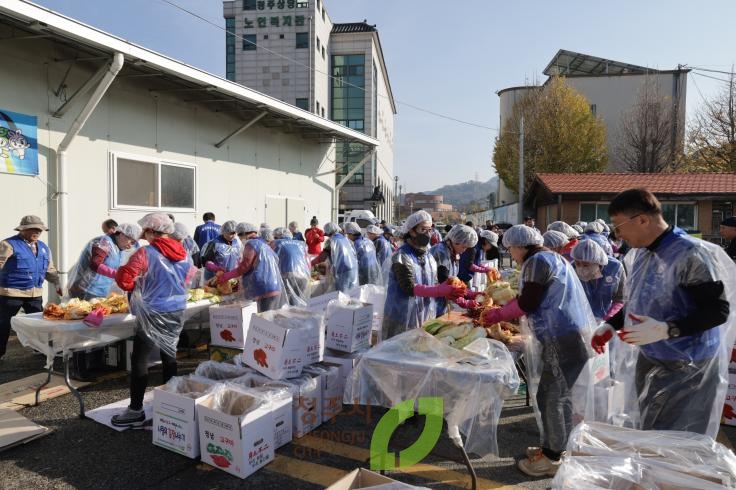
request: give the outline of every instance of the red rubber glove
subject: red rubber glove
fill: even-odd
[[[453,300],[462,296],[466,289],[444,283],[432,286],[419,284],[414,286],[413,290],[414,296],[421,297],[448,297]]]
[[[591,341],[591,346],[597,353],[602,354],[605,352],[605,346],[611,339],[615,333],[615,331],[612,326],[605,322],[600,324],[594,333],[593,337]]]
[[[231,279],[239,277],[240,274],[238,273],[237,269],[231,271],[222,273],[217,275],[217,283],[219,284],[223,284]]]
[[[517,299],[514,299],[502,307],[488,310],[484,313],[483,320],[486,325],[490,325],[504,321],[508,321],[525,315],[525,312],[519,307]]]
[[[208,261],[207,263],[206,261],[205,268],[209,271],[215,273],[220,272],[224,272],[224,269],[213,262],[212,261]]]
[[[83,318],[83,323],[88,326],[95,328],[100,327],[104,318],[103,310],[100,308],[96,308]]]
[[[106,277],[115,279],[114,278],[116,277],[117,270],[110,267],[104,264],[100,264],[97,268],[97,273]]]
[[[479,307],[478,303],[471,299],[466,299],[461,297],[454,300],[455,303],[462,308],[469,309],[475,309]]]
[[[491,268],[475,264],[471,264],[470,268],[469,266],[469,271],[475,273],[485,273],[490,272]]]

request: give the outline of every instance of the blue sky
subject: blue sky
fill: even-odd
[[[491,158],[495,131],[455,122],[412,109],[401,102],[494,129],[500,120],[497,90],[545,79],[541,72],[559,48],[660,69],[675,69],[679,63],[695,67],[728,71],[736,60],[733,44],[733,21],[736,17],[736,1],[726,0],[695,2],[683,0],[622,0],[615,2],[572,0],[518,2],[493,0],[324,0],[333,22],[367,21],[377,25],[397,106],[395,129],[395,169],[405,191],[416,192],[473,179],[486,180],[492,176]],[[158,0],[37,0],[37,3],[152,50],[224,77],[224,31]],[[706,98],[717,92],[724,84],[701,75],[725,78],[723,74],[696,72],[688,77],[688,118],[703,101],[697,88]],[[170,0],[223,27],[221,0]]]

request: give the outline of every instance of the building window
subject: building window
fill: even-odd
[[[304,110],[309,110],[309,105],[308,98],[297,98],[295,101],[295,106]]]
[[[284,37],[284,34],[280,34],[279,37],[279,39],[284,39],[285,35]]]
[[[321,117],[323,117],[324,119],[325,115],[325,111],[323,106],[321,109]]]
[[[113,154],[113,208],[158,209],[195,210],[196,167],[183,164],[167,162],[158,159],[126,154]]]
[[[321,48],[319,37],[316,37],[316,48],[319,53],[320,50],[320,46]]]
[[[267,34],[266,33],[263,37],[264,40],[268,40],[269,39],[269,35]]]
[[[326,20],[325,17],[325,11],[324,6],[323,4],[321,11],[322,16],[322,20],[324,21]]]
[[[229,17],[224,20],[226,20],[226,78],[234,82],[235,78],[235,18]]]
[[[298,32],[300,33],[296,33],[296,40],[295,47],[298,49],[308,48],[309,46],[309,42],[308,33],[306,32]]]
[[[324,61],[325,58],[325,48],[323,44],[321,51],[321,54]]]
[[[666,223],[675,225],[689,232],[697,230],[697,206],[693,203],[662,203],[662,213]]]
[[[243,51],[256,50],[257,44],[256,46],[257,40],[255,34],[247,34],[243,36],[243,42],[242,47]]]
[[[243,10],[256,10],[256,0],[243,0]]]
[[[331,119],[347,127],[363,132],[365,116],[365,75],[364,71],[365,57],[362,53],[358,55],[332,55],[331,82]]]
[[[316,102],[316,110],[315,112],[318,116],[320,112],[320,104],[317,100]]]
[[[580,216],[579,220],[589,222],[594,221],[599,218],[608,221],[608,202],[580,202]]]
[[[309,2],[307,1],[301,1],[297,0],[296,3],[296,8],[308,8],[309,6]]]
[[[362,160],[365,155],[365,150],[361,144],[338,142],[336,146],[336,182],[340,182],[349,172],[356,165]],[[360,170],[356,171],[346,184],[363,185],[364,181],[364,174],[366,166],[364,165]]]

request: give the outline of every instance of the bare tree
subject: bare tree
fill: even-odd
[[[697,171],[736,171],[736,79],[732,69],[725,87],[714,99],[705,102],[697,111],[691,122],[691,127],[688,137],[688,170]]]
[[[647,76],[634,105],[628,111],[624,112],[620,121],[617,142],[615,146],[618,161],[625,171],[643,173],[657,173],[677,170],[682,164],[682,139],[676,134],[675,113],[670,97],[660,95],[659,88],[655,78]]]

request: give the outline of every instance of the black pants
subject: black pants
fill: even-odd
[[[148,360],[151,353],[155,348],[160,350],[163,369],[163,383],[166,383],[172,377],[177,375],[177,363],[176,358],[168,355],[162,350],[148,337],[139,328],[134,339],[132,356],[131,357],[131,370],[130,389],[131,395],[130,408],[136,410],[142,409],[145,392],[148,385]]]
[[[15,316],[21,308],[27,313],[43,312],[42,297],[20,297],[0,296],[0,358],[6,353],[7,344],[11,327],[11,318]]]
[[[643,430],[669,430],[688,431],[702,434],[706,433],[719,381],[719,362],[717,357],[701,361],[667,361],[652,359],[640,353],[637,360],[636,371],[636,384]]]

